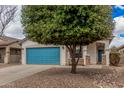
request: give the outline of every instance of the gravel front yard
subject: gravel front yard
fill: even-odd
[[[78,68],[78,73],[76,74],[71,74],[69,68],[54,68],[46,70],[47,71],[40,72],[31,76],[15,81],[3,86],[0,87],[5,88],[5,87],[14,88],[86,88],[109,87],[124,87],[124,71],[123,73],[122,69],[117,69],[120,67],[114,68],[116,67],[105,67],[101,69],[93,68]]]

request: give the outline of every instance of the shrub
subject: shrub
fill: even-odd
[[[116,52],[114,53],[110,53],[110,65],[114,66],[118,66],[118,65],[120,61],[120,53]]]

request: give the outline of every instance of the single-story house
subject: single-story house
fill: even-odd
[[[71,64],[70,60],[71,61],[70,57],[69,52],[65,46],[59,45],[47,45],[39,44],[35,42],[25,39],[22,44],[22,64],[47,64],[51,65],[52,64],[59,65],[57,64],[62,65],[69,65]],[[113,38],[109,38],[109,39],[97,41],[93,43],[86,46],[84,46],[82,47],[82,51],[80,55],[80,59],[78,64],[81,65],[98,64],[109,65],[109,45],[112,39]],[[79,49],[77,46],[76,51],[79,51]]]
[[[118,48],[118,52],[122,55],[124,55],[124,45],[123,45],[119,47]]]
[[[124,45],[123,45],[119,47],[118,46],[118,51],[120,54],[120,64],[124,64]]]
[[[21,46],[20,41],[21,40],[13,38],[6,36],[0,36],[0,63],[21,63],[21,48],[22,50]]]

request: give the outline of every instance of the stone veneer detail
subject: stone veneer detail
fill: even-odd
[[[78,64],[79,65],[84,65],[84,61],[83,58],[80,58]],[[66,65],[71,65],[71,59],[68,59],[68,62],[67,60]]]
[[[104,53],[102,56],[102,65],[106,65],[106,55]]]
[[[86,65],[90,65],[90,56],[88,55],[86,55]]]

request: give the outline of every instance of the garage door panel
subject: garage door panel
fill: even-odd
[[[27,51],[27,63],[30,64],[60,64],[60,48],[28,48]]]

